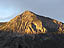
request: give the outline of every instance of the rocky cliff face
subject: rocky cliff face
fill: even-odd
[[[53,19],[50,19],[50,18],[38,15],[30,11],[26,11],[21,14],[17,16],[8,22],[7,21],[6,25],[2,26],[4,25],[0,26],[0,30],[9,31],[11,31],[20,33],[25,34],[23,33],[28,34],[37,34],[44,33],[42,34],[49,32],[64,32],[64,24],[63,23]]]

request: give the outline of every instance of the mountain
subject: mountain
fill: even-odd
[[[0,48],[64,48],[64,33],[63,35],[64,31],[64,23],[61,22],[54,19],[51,19],[51,18],[39,15],[36,14],[30,11],[26,11],[22,13],[23,14],[18,15],[14,18],[12,19],[8,22],[4,22],[2,23],[1,21],[0,26]]]
[[[38,15],[30,11],[26,11],[21,14],[12,19],[4,25],[2,25],[0,26],[0,30],[7,31],[17,32],[23,34],[39,34],[43,33],[41,34],[50,33],[54,33],[52,32],[56,33],[55,32],[59,33],[63,33],[64,31],[64,23],[61,22],[54,19],[51,19],[51,18]]]

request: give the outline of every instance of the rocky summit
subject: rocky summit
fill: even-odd
[[[5,24],[0,26],[0,30],[7,31],[17,32],[23,34],[41,34],[42,32],[42,34],[54,32],[63,33],[64,31],[64,24],[63,23],[53,19],[46,17],[38,15],[30,11],[26,11],[22,13],[23,14],[18,15],[14,18],[10,20],[10,21]]]

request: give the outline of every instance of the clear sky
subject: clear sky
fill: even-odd
[[[43,16],[45,16],[55,19],[59,21],[64,22],[64,0],[0,0],[0,22],[4,22],[8,21],[13,18],[17,15],[25,11],[25,10],[29,10]]]

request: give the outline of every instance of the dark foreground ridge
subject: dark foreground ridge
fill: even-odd
[[[31,35],[27,34],[21,35],[17,33],[13,32],[15,33],[11,32],[4,32],[0,31],[0,48],[64,48],[64,35],[57,35],[57,36],[53,34],[54,35],[46,34],[37,34],[39,35],[35,34]]]

